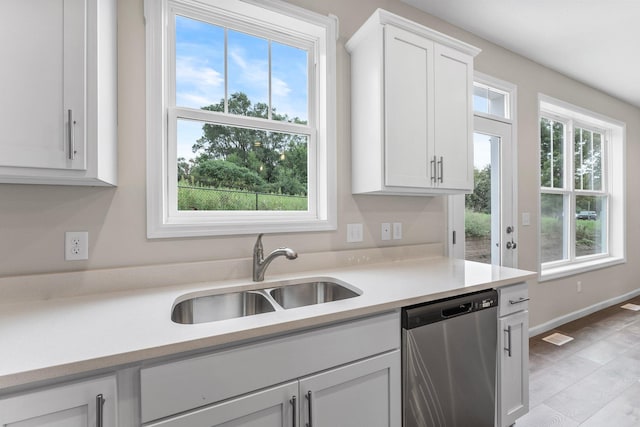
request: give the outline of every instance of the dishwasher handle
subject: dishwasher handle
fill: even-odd
[[[453,317],[471,312],[473,309],[473,302],[469,302],[467,303],[461,304],[457,306],[444,308],[441,312],[442,319]]]

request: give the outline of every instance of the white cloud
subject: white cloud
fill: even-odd
[[[291,89],[287,83],[281,79],[272,76],[272,96],[277,97],[287,97],[291,93]]]
[[[224,79],[222,73],[209,66],[206,62],[198,58],[181,56],[176,59],[176,70],[177,100],[180,105],[190,107],[197,108],[219,102],[224,95]]]

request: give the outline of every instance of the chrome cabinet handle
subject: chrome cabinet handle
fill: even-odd
[[[296,405],[297,399],[295,395],[290,399],[290,402],[292,406],[292,412],[293,414],[292,419],[293,417],[292,427],[296,427],[297,423],[297,403]]]
[[[437,183],[436,169],[436,165],[437,159],[435,155],[434,155],[432,160],[430,162],[430,172],[431,181],[435,183],[436,181]]]
[[[72,109],[68,109],[68,130],[69,156],[69,160],[75,160],[77,152],[75,148],[75,137],[74,126],[76,122],[73,118],[73,113]]]
[[[103,408],[105,401],[105,400],[102,394],[98,394],[96,397],[96,427],[103,427]]]
[[[512,350],[511,331],[512,330],[511,326],[508,326],[506,330],[503,331],[506,332],[507,332],[507,338],[508,336],[507,342],[508,347],[504,348],[505,351],[506,349],[508,356],[508,357],[512,357]]]
[[[531,300],[528,298],[521,297],[517,300],[509,300],[509,302],[512,306],[513,305],[525,302]]]
[[[441,155],[439,162],[438,160],[439,168],[439,175],[438,180],[441,184],[443,182],[444,168],[444,161],[442,156]]]
[[[308,422],[305,427],[312,427],[312,395],[311,391],[308,391],[305,397],[308,401]]]

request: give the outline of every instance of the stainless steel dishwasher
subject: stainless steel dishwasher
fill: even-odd
[[[403,427],[495,427],[495,414],[498,294],[494,289],[403,308],[402,315]]]

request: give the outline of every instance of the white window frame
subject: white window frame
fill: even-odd
[[[333,230],[337,228],[336,141],[336,46],[337,18],[324,16],[278,0],[145,0],[146,41],[147,103],[147,237],[156,238]],[[270,35],[283,40],[294,40],[309,47],[310,62],[309,77],[309,125],[299,125],[286,122],[227,115],[213,112],[175,106],[175,39],[173,19],[176,12],[192,17],[200,16],[205,21],[220,20],[255,34]],[[308,211],[177,211],[177,164],[176,131],[177,119],[190,119],[211,123],[253,127],[257,124],[260,129],[308,135]]]
[[[606,227],[607,250],[603,253],[580,257],[576,257],[572,250],[568,259],[542,263],[541,215],[539,211],[538,231],[539,281],[550,280],[607,267],[626,262],[626,179],[625,166],[626,144],[626,124],[616,120],[543,94],[539,94],[538,141],[538,153],[541,149],[540,122],[543,116],[564,123],[567,129],[584,128],[601,132],[605,136],[603,162],[602,191],[576,190],[573,183],[574,160],[573,149],[568,151],[567,147],[574,146],[573,132],[566,132],[565,141],[565,149],[563,154],[564,188],[544,188],[540,186],[540,178],[538,178],[539,200],[542,194],[562,194],[568,206],[563,213],[568,215],[569,226],[564,237],[563,244],[571,246],[575,244],[575,195],[607,195],[607,220]],[[538,176],[540,176],[540,163],[538,159]]]

